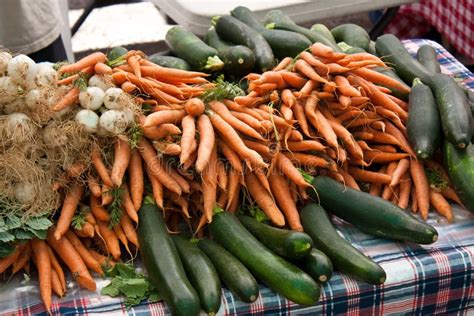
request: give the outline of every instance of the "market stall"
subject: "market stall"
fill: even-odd
[[[107,54],[94,53],[75,63],[38,66],[21,55],[14,57],[4,53],[0,94],[4,112],[2,182],[4,194],[0,198],[3,214],[0,221],[1,253],[0,270],[10,277],[0,289],[1,312],[7,314],[123,314],[198,314],[200,308],[210,314],[343,314],[347,313],[394,314],[438,314],[462,312],[472,309],[472,262],[474,250],[474,230],[472,180],[472,93],[474,76],[437,43],[420,39],[401,42],[388,34],[372,42],[364,29],[345,24],[330,31],[320,24],[309,30],[292,23],[281,11],[268,12],[263,26],[246,7],[237,7],[226,17],[216,18],[204,41],[179,26],[171,29],[166,36],[174,56],[146,56],[140,52],[116,47]]]

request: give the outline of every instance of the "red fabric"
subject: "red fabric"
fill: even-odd
[[[474,0],[420,0],[420,2],[401,6],[399,12],[386,29],[386,33],[391,33],[396,35],[401,38],[412,38],[419,37],[428,32],[431,26],[437,29],[456,49],[460,53],[474,60]]]

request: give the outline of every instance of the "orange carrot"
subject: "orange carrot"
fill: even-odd
[[[58,276],[55,270],[51,270],[51,284],[52,290],[55,294],[61,298],[64,296],[64,289],[63,289]]]
[[[123,191],[122,192],[122,205],[126,212],[134,222],[138,223],[138,216],[137,211],[136,211],[132,201],[130,195],[128,188],[126,184],[125,183],[122,187]]]
[[[307,182],[299,171],[291,161],[288,157],[286,157],[283,153],[279,152],[276,156],[276,164],[281,172],[283,172],[288,179],[292,182],[296,184],[297,186],[305,188],[311,185]]]
[[[128,216],[127,214],[122,214],[121,218],[120,219],[120,226],[121,226],[124,233],[128,240],[137,247],[139,247],[137,234],[134,227],[132,222]]]
[[[239,120],[231,114],[227,107],[223,103],[216,101],[210,103],[211,109],[216,113],[220,115],[224,120],[236,130],[248,136],[258,139],[263,140],[263,137],[254,129],[243,122]]]
[[[415,160],[411,160],[410,169],[411,175],[414,185],[416,189],[416,194],[418,205],[419,210],[422,217],[425,221],[427,219],[428,215],[430,199],[430,193],[428,180],[426,176],[424,168],[422,163]]]
[[[32,251],[30,242],[26,242],[25,247],[23,249],[20,253],[17,259],[13,263],[12,274],[15,274],[20,270],[25,267],[31,258]]]
[[[287,147],[289,151],[324,151],[326,147],[317,141],[313,140],[303,140],[301,141],[296,141],[298,142],[290,141],[286,143]]]
[[[126,141],[118,137],[114,144],[114,162],[112,167],[111,176],[110,176],[112,181],[117,187],[121,186],[123,177],[127,169],[130,162],[131,156],[131,149],[130,144]]]
[[[161,208],[163,208],[163,186],[161,182],[147,169],[149,168],[146,168],[147,175],[152,187],[153,197],[154,198],[157,205]]]
[[[139,78],[141,78],[142,75],[141,72],[139,60],[141,59],[140,57],[136,55],[131,55],[133,56],[128,57],[127,61],[130,66],[132,69],[134,74]]]
[[[355,179],[360,181],[372,183],[376,183],[389,184],[391,180],[391,176],[383,173],[376,172],[365,170],[359,168],[353,167],[349,167],[349,172]]]
[[[347,55],[342,53],[337,53],[331,48],[321,43],[317,42],[311,46],[310,50],[313,55],[330,59],[333,59],[338,60],[343,58]]]
[[[285,153],[284,155],[296,164],[296,166],[301,166],[311,168],[326,168],[334,171],[338,171],[335,164],[331,159],[327,160],[323,158],[314,155],[295,152],[293,153]]]
[[[94,280],[91,276],[85,264],[80,256],[74,248],[67,238],[61,238],[60,240],[56,240],[53,234],[51,229],[48,233],[47,238],[48,244],[52,247],[62,260],[68,267],[72,273],[73,276],[81,287],[85,288],[91,291],[96,291],[96,284]]]
[[[101,154],[98,148],[94,147],[92,151],[91,157],[91,161],[100,178],[104,184],[110,187],[114,186],[113,185],[112,180],[111,180],[107,169],[103,162]]]
[[[60,216],[57,223],[56,229],[54,233],[54,237],[58,240],[62,237],[69,228],[70,225],[75,213],[80,200],[83,194],[84,190],[83,186],[81,184],[75,183],[67,193],[62,206]]]
[[[191,154],[192,150],[192,144],[195,139],[195,124],[194,119],[191,115],[186,115],[181,122],[182,126],[183,132],[181,139],[181,143],[180,163],[183,164],[188,160]]]
[[[214,129],[212,128],[212,124],[208,116],[203,114],[199,118],[197,122],[197,127],[200,139],[199,144],[196,163],[195,162],[195,167],[197,172],[202,173],[205,168],[209,162],[210,157],[215,143],[215,138]]]
[[[405,173],[406,173],[410,166],[410,162],[409,159],[403,159],[399,161],[397,166],[392,175],[392,179],[390,183],[390,187],[391,185],[392,187],[398,185],[400,182],[400,180]]]
[[[344,180],[345,185],[356,190],[360,191],[360,188],[353,176],[342,168],[338,167],[338,172],[340,173]]]
[[[127,93],[132,93],[139,88],[134,84],[129,81],[124,81],[120,86],[123,91]]]
[[[195,117],[199,116],[204,113],[205,108],[205,104],[204,103],[201,99],[197,98],[190,98],[185,104],[185,110],[187,114],[193,117]]]
[[[282,70],[288,67],[292,62],[292,58],[290,57],[285,57],[271,70],[276,71]]]
[[[334,79],[338,89],[343,95],[351,97],[360,97],[361,95],[359,91],[349,83],[349,82],[345,77],[338,75]]]
[[[80,237],[84,238],[89,237],[94,237],[95,233],[95,230],[93,224],[91,224],[88,222],[87,222],[82,225],[81,229],[77,230],[78,229],[74,229],[75,233]]]
[[[225,207],[226,210],[229,210],[230,206],[234,203],[234,200],[239,198],[240,183],[239,182],[241,176],[239,172],[233,168],[230,168],[228,176],[228,189],[227,204]]]
[[[40,294],[46,309],[50,314],[51,306],[51,299],[52,291],[51,278],[52,272],[50,258],[44,241],[35,238],[31,240],[33,253],[38,271],[39,282],[40,288]]]
[[[68,230],[65,235],[65,236],[69,241],[80,256],[84,262],[87,267],[88,268],[102,276],[103,275],[103,271],[100,265],[91,255],[88,250],[83,244],[79,238],[70,230]]]
[[[405,174],[401,180],[400,183],[400,188],[398,204],[399,207],[405,209],[407,208],[409,202],[409,198],[411,193],[411,179],[409,175]]]
[[[324,138],[331,147],[338,148],[337,137],[332,128],[330,124],[324,116],[320,111],[316,109],[318,101],[319,101],[317,96],[315,92],[312,92],[310,96],[307,99],[305,106],[305,112],[308,119],[313,126],[322,134]]]
[[[93,195],[96,197],[100,197],[101,195],[101,188],[96,178],[91,175],[88,175],[88,179],[87,181],[88,187],[92,195]]]
[[[386,122],[386,133],[391,135],[396,138],[399,142],[399,147],[404,151],[409,154],[413,157],[417,157],[416,156],[414,152],[408,142],[408,141],[403,133],[396,127],[391,123],[390,122]]]
[[[182,120],[186,113],[184,110],[164,110],[162,111],[154,112],[147,116],[145,119],[143,126],[144,128],[154,126],[158,126],[165,123],[172,123],[174,124]]]
[[[66,290],[66,280],[64,272],[59,262],[53,252],[53,251],[49,245],[45,245],[47,246],[48,255],[50,259],[51,265],[51,266],[56,273],[60,281],[63,290]]]
[[[393,161],[397,161],[407,157],[410,155],[403,153],[389,153],[383,152],[369,151],[365,151],[364,154],[364,160],[368,163],[387,163]]]
[[[279,207],[284,214],[290,228],[290,229],[298,231],[304,231],[300,220],[299,213],[297,209],[294,201],[291,197],[290,189],[289,184],[286,178],[277,171],[270,173],[268,180],[270,184],[271,190]]]
[[[109,228],[108,224],[104,222],[100,221],[98,223],[99,231],[101,236],[104,240],[108,251],[112,256],[115,260],[119,260],[121,255],[121,253],[118,239],[113,230]]]
[[[2,273],[15,262],[16,262],[22,251],[23,247],[21,246],[17,246],[16,250],[14,252],[7,256],[1,259],[0,260],[0,273]]]
[[[102,62],[95,63],[94,70],[96,74],[101,74],[110,75],[113,73],[112,68]]]
[[[204,214],[207,222],[211,224],[212,220],[213,211],[215,204],[216,200],[217,188],[217,166],[216,168],[217,160],[217,149],[215,145],[211,149],[211,153],[208,164],[202,173],[202,191],[204,210]]]
[[[390,200],[394,192],[394,187],[390,186],[391,185],[386,185],[383,190],[382,195],[381,197],[386,200]],[[399,163],[395,161],[393,161],[388,164],[386,174],[391,178]]]
[[[140,154],[136,148],[132,152],[129,166],[128,170],[129,174],[130,191],[132,202],[136,211],[138,211],[142,204],[144,189],[144,180],[142,160]]]
[[[453,220],[453,214],[451,206],[447,201],[441,194],[437,192],[432,189],[430,189],[429,201],[440,215],[444,216],[450,224]]]
[[[78,101],[79,93],[80,93],[80,89],[76,87],[72,87],[67,94],[62,97],[53,107],[53,111],[57,112],[62,110],[72,105]]]
[[[305,84],[308,81],[302,77],[296,73],[295,73],[288,71],[282,71],[281,74],[282,77],[285,82],[292,87],[297,89],[301,89]]]
[[[407,86],[392,78],[379,72],[372,70],[368,68],[359,68],[357,69],[352,69],[351,72],[373,83],[383,84],[385,86],[390,87],[409,94],[410,90]]]
[[[106,60],[106,56],[104,53],[100,52],[96,52],[87,56],[72,64],[68,64],[63,66],[59,69],[59,73],[71,73],[80,71],[83,69],[87,67],[93,66],[98,63],[104,63]]]
[[[309,78],[317,82],[326,83],[328,82],[328,80],[322,77],[305,61],[301,59],[298,59],[294,65],[295,69],[303,74]]]
[[[234,169],[238,172],[241,173],[243,169],[241,161],[239,156],[224,142],[220,140],[218,140],[218,147],[226,158],[232,167]]]
[[[275,225],[280,226],[285,225],[285,219],[283,215],[275,203],[271,195],[263,186],[258,179],[256,175],[250,172],[245,173],[245,183],[248,190],[250,194],[261,209],[266,215]]]
[[[101,254],[94,250],[90,250],[91,255],[99,262],[101,266],[106,267],[111,267],[115,266],[116,262],[112,259]]]
[[[108,211],[99,203],[99,199],[91,194],[90,199],[90,207],[91,211],[95,218],[102,221],[107,221],[110,219],[110,215]]]

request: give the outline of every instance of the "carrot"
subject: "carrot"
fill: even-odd
[[[241,161],[239,156],[231,149],[229,145],[224,142],[220,140],[218,140],[218,147],[222,153],[226,158],[232,167],[234,169],[238,172],[241,173],[243,169]]]
[[[311,53],[316,56],[332,59],[338,60],[343,58],[347,55],[343,53],[337,53],[331,48],[321,43],[317,42],[310,47],[310,49]]]
[[[133,56],[128,57],[127,62],[133,70],[133,73],[139,78],[141,78],[142,75],[141,72],[139,60],[141,59],[140,57],[136,55],[131,55]]]
[[[443,188],[440,193],[446,198],[447,198],[457,203],[463,207],[465,208],[464,204],[462,202],[456,192],[452,188],[448,187],[447,188]]]
[[[313,155],[296,152],[292,153],[285,153],[284,155],[299,166],[307,167],[312,168],[326,168],[334,171],[338,171],[335,164],[332,160],[327,160],[323,158]]]
[[[122,192],[122,206],[131,219],[135,222],[138,223],[138,215],[136,210],[131,199],[129,190],[126,184],[125,183],[122,187],[123,191]]]
[[[86,75],[90,75],[94,74],[94,67],[90,66],[92,67],[87,67],[83,69],[78,73],[71,75],[65,78],[61,79],[57,81],[56,82],[57,85],[61,85],[74,84],[76,80],[80,79],[82,76]]]
[[[248,171],[245,175],[245,183],[248,190],[250,194],[258,205],[266,215],[275,225],[280,226],[285,226],[285,219],[283,215],[275,203],[271,195],[263,186],[258,179],[256,175]]]
[[[136,148],[132,152],[128,169],[130,182],[130,191],[132,202],[136,211],[138,211],[142,204],[144,188],[144,181],[142,161],[140,154]]]
[[[47,245],[46,244],[47,248],[48,255],[50,259],[52,269],[56,272],[60,281],[61,285],[64,290],[66,290],[66,281],[64,272],[59,262],[53,252],[53,251],[49,245]]]
[[[61,298],[64,296],[64,289],[63,289],[58,276],[55,270],[51,270],[51,282],[52,292],[53,292],[58,296]]]
[[[297,102],[295,97],[290,89],[283,89],[281,92],[281,98],[284,104],[285,104],[290,107],[290,108],[294,106],[296,102]]]
[[[98,63],[104,63],[106,60],[106,56],[104,53],[100,52],[96,52],[87,56],[72,64],[65,65],[63,66],[59,69],[59,73],[71,73],[80,71],[85,68],[88,67],[93,66]]]
[[[80,256],[84,262],[87,267],[88,268],[102,276],[103,276],[103,272],[101,267],[99,263],[92,257],[88,250],[83,244],[79,238],[70,230],[68,230],[65,235],[65,236]]]
[[[271,190],[279,207],[284,214],[290,228],[290,229],[298,231],[304,231],[300,220],[299,213],[296,207],[295,201],[291,198],[291,194],[289,184],[286,178],[277,171],[270,173],[268,180],[270,184]]]
[[[131,149],[130,144],[126,141],[118,137],[114,144],[114,162],[112,167],[111,176],[112,181],[117,187],[121,186],[123,177],[129,165],[131,157]]]
[[[165,187],[171,191],[177,193],[179,196],[182,192],[179,185],[169,174],[158,157],[157,157],[154,149],[145,138],[141,138],[139,142],[139,147],[140,153],[151,175],[155,176],[158,181]]]
[[[308,97],[305,107],[305,112],[307,117],[310,122],[323,136],[326,141],[331,147],[338,148],[337,137],[328,121],[320,111],[316,109],[317,104],[318,100],[314,92]]]
[[[83,238],[90,237],[94,237],[95,233],[95,230],[93,225],[87,222],[82,225],[82,227],[78,230],[79,229],[74,229],[75,233],[80,237]]]
[[[407,157],[410,155],[403,153],[389,153],[383,152],[369,151],[365,151],[364,154],[364,160],[368,163],[387,163],[393,161],[397,161]]]
[[[410,171],[414,186],[416,190],[416,196],[420,213],[423,219],[426,220],[428,215],[430,199],[430,195],[428,179],[427,179],[424,168],[422,163],[412,159],[410,166]]]
[[[223,103],[216,101],[214,101],[209,104],[211,108],[214,112],[218,114],[230,125],[236,130],[248,136],[261,140],[264,138],[255,130],[249,126],[245,123],[239,120],[231,114],[227,107]]]
[[[371,148],[371,150],[376,150],[384,152],[392,153],[396,153],[398,152],[397,148],[391,145],[373,145]]]
[[[252,109],[240,106],[239,104],[230,100],[225,99],[224,102],[224,104],[230,109],[228,110],[244,113],[254,117],[255,118],[260,121],[265,119],[264,118],[264,117],[257,112]],[[251,91],[250,95],[252,93]]]
[[[129,247],[128,240],[121,226],[122,225],[115,225],[115,227],[113,229],[115,234],[119,240],[124,246],[126,250],[131,257],[133,257]]]
[[[147,128],[143,128],[143,132],[146,137],[153,140],[157,140],[168,137],[169,136],[177,135],[181,134],[181,130],[174,124],[168,123],[164,123],[166,124],[162,124],[159,126],[155,126]]]
[[[409,159],[403,159],[399,161],[397,166],[392,175],[392,179],[390,183],[390,186],[395,186],[399,184],[402,177],[408,170],[410,166],[410,162]]]
[[[104,184],[110,187],[114,186],[113,185],[112,180],[111,180],[107,169],[103,162],[101,154],[98,148],[94,147],[92,150],[91,159],[91,161],[100,178]]]
[[[365,170],[359,168],[353,167],[349,167],[349,174],[353,176],[356,180],[364,182],[375,183],[389,184],[391,180],[391,176],[383,173],[376,172]]]
[[[386,122],[386,133],[391,135],[396,138],[399,142],[399,147],[404,151],[409,154],[413,157],[417,157],[416,156],[414,152],[408,142],[408,141],[403,133],[396,127],[391,123],[390,122]]]
[[[304,138],[302,134],[297,130],[293,129],[294,130],[289,129],[291,130],[288,130],[288,136],[287,140],[290,141],[297,141],[302,142]]]
[[[326,83],[328,82],[328,80],[322,77],[305,61],[301,59],[298,59],[294,65],[295,69],[303,74],[309,78],[317,82]]]
[[[381,84],[388,87],[407,93],[411,91],[406,85],[402,84],[398,81],[388,76],[368,68],[360,68],[356,69],[352,69],[351,72],[373,83]]]
[[[60,217],[59,217],[54,235],[57,240],[61,238],[68,229],[72,219],[73,218],[80,200],[83,194],[84,190],[83,186],[81,184],[75,183],[67,194],[64,200],[63,205],[61,209]]]
[[[196,163],[195,164],[196,171],[200,172],[201,174],[209,162],[210,156],[215,143],[215,137],[214,130],[208,116],[203,114],[199,118],[197,122],[197,126],[200,139],[199,144]]]
[[[187,193],[191,192],[190,191],[190,186],[188,181],[179,173],[174,169],[173,168],[169,168],[169,173],[174,180],[179,184],[182,190],[182,192]]]
[[[217,176],[217,184],[221,190],[225,191],[227,187],[227,182],[228,180],[226,171],[223,162],[218,160],[216,164]]]
[[[103,183],[102,189],[101,202],[101,206],[105,206],[110,204],[113,200],[113,195],[112,197],[111,190],[112,188],[104,184]]]
[[[0,260],[0,273],[2,273],[8,269],[13,263],[17,261],[24,247],[25,246],[16,246],[16,248],[14,252],[7,256],[1,259]]]
[[[101,266],[106,268],[115,266],[116,262],[112,259],[101,254],[96,251],[91,249],[92,250],[89,250],[92,256],[99,262]]]
[[[57,112],[62,110],[72,105],[78,101],[79,93],[80,93],[80,89],[76,87],[73,87],[52,107],[53,111]]]
[[[293,110],[294,114],[297,121],[301,130],[306,136],[310,136],[309,128],[308,124],[303,105],[298,102],[294,105]]]
[[[111,67],[110,67],[102,62],[99,62],[95,64],[94,69],[95,73],[98,74],[112,75],[113,72]]]
[[[361,95],[359,91],[349,83],[349,81],[344,77],[339,75],[334,78],[337,88],[343,95],[351,97],[360,97]]]
[[[313,140],[303,140],[301,141],[291,141],[287,142],[287,149],[290,151],[324,151],[326,147],[317,141]]]
[[[124,81],[120,86],[123,91],[127,93],[132,93],[139,88],[134,84],[129,81]]]
[[[453,220],[453,214],[451,206],[444,197],[443,195],[437,192],[432,189],[430,189],[429,201],[440,215],[444,216],[450,224]]]
[[[107,221],[110,219],[110,215],[108,211],[103,207],[100,205],[99,200],[98,198],[92,195],[90,197],[90,208],[93,215],[99,220],[103,221]]]
[[[20,250],[19,253],[18,259],[13,262],[12,273],[13,275],[23,268],[27,265],[31,258],[32,251],[31,244],[30,242],[27,242],[21,252]]]
[[[200,72],[188,71],[178,69],[170,68],[166,68],[152,63],[148,61],[144,61],[144,66],[141,67],[142,71],[146,68],[152,72],[153,77],[172,78],[181,79],[188,78],[205,77],[210,75],[205,73]],[[150,74],[142,73],[146,76],[149,76]]]
[[[327,76],[329,74],[329,70],[325,63],[320,60],[307,51],[304,51],[300,53],[299,58],[303,60],[309,64],[309,65],[313,66],[318,73],[323,76]]]
[[[153,197],[157,205],[161,208],[163,208],[163,186],[162,184],[147,168],[146,171],[150,182],[152,187]]]
[[[271,70],[276,71],[277,71],[285,69],[292,63],[293,59],[290,57],[285,57]]]
[[[401,180],[399,184],[400,184],[400,190],[399,195],[398,206],[403,209],[406,209],[408,205],[411,192],[411,179],[409,175],[405,174]]]
[[[386,200],[389,200],[392,196],[394,192],[394,188],[392,186],[388,185],[386,185],[383,190],[382,195],[381,197]],[[399,163],[395,161],[393,161],[389,163],[387,167],[386,174],[391,178]]]
[[[305,84],[308,81],[302,77],[296,73],[295,73],[288,71],[282,71],[281,74],[282,77],[285,82],[292,87],[297,89],[301,89]]]
[[[128,215],[124,213],[121,217],[120,220],[120,225],[125,235],[129,241],[137,247],[139,247],[138,239],[137,234],[132,222],[128,216]]]
[[[330,74],[337,74],[344,73],[351,70],[350,68],[343,66],[337,63],[329,63],[325,65],[328,69]]]
[[[99,231],[101,236],[104,240],[108,251],[112,256],[115,260],[119,260],[121,255],[121,252],[118,239],[113,230],[109,228],[108,224],[104,222],[100,221],[98,223]]]
[[[192,144],[195,139],[195,124],[194,119],[191,115],[186,115],[181,122],[182,126],[183,132],[181,139],[181,143],[180,163],[183,164],[188,160],[192,152]]]
[[[87,181],[88,186],[90,193],[96,197],[100,197],[101,195],[101,188],[97,180],[94,176],[88,174]]]
[[[280,111],[282,115],[285,120],[289,121],[293,119],[293,112],[290,107],[289,108],[286,104],[282,104],[280,107]],[[259,138],[263,139],[262,137]]]
[[[350,173],[345,171],[343,168],[339,167],[338,168],[338,172],[340,173],[344,180],[344,184],[351,188],[355,189],[356,190],[361,191],[360,187],[359,186],[354,178]]]
[[[212,220],[213,210],[216,202],[217,186],[217,147],[214,145],[211,149],[211,154],[209,158],[209,162],[205,168],[202,173],[202,191],[204,210],[204,214],[207,222],[211,224]]]
[[[219,132],[223,138],[236,153],[246,161],[249,167],[262,168],[266,168],[267,164],[263,160],[261,156],[256,152],[246,147],[240,136],[236,132],[230,125],[217,114],[212,112],[209,116],[212,124]]]
[[[47,250],[46,243],[42,240],[36,238],[31,240],[33,253],[38,271],[41,298],[47,311],[50,313],[51,309],[51,303],[52,287],[51,282],[52,274],[50,258]]]
[[[234,203],[234,199],[238,199],[239,197],[240,184],[239,181],[241,176],[239,172],[233,168],[230,168],[228,176],[228,190],[227,203],[225,207],[226,210],[229,210],[230,206]]]
[[[144,128],[153,126],[157,126],[166,123],[172,123],[174,124],[182,120],[186,113],[184,110],[164,110],[162,111],[154,112],[148,115],[145,119],[143,126]]]
[[[195,117],[199,116],[204,113],[205,108],[205,104],[204,103],[201,99],[197,98],[190,98],[185,104],[185,110],[187,114],[193,117]]]
[[[276,165],[278,166],[279,170],[285,174],[285,175],[289,180],[297,185],[297,186],[305,188],[311,185],[306,181],[302,175],[289,158],[285,156],[282,152],[278,152],[275,158]]]

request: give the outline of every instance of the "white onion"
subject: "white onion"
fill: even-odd
[[[22,98],[17,98],[12,101],[5,104],[3,108],[4,115],[5,114],[12,114],[16,112],[22,112],[26,110],[27,106],[25,102]]]
[[[56,71],[52,66],[54,64],[46,63],[42,63],[37,65],[38,67],[38,73],[36,79],[36,85],[39,86],[46,86],[52,84],[55,80],[57,76],[57,72]]]
[[[127,95],[122,89],[118,88],[110,88],[105,91],[104,99],[104,103],[105,107],[111,110],[122,110],[126,105],[128,101],[128,99]]]
[[[85,126],[86,130],[90,132],[94,132],[97,131],[98,126],[99,122],[99,116],[94,112],[90,110],[84,109],[85,110],[81,110],[76,114],[75,118],[76,122],[84,126]]]
[[[110,110],[105,112],[100,116],[99,123],[100,127],[104,130],[110,133],[115,135],[123,133],[129,125],[129,120],[127,116],[123,111],[115,110]]]
[[[10,54],[7,52],[0,52],[0,76],[4,74],[7,70],[8,64],[9,62],[12,58],[11,54]]]
[[[30,183],[22,182],[24,183],[19,183],[14,186],[14,194],[15,198],[19,203],[23,204],[27,204],[33,202],[35,198],[35,190],[34,186]]]
[[[13,82],[9,76],[2,76],[4,77],[0,77],[0,103],[6,103],[11,102],[16,99],[19,92],[19,88],[17,84]]]
[[[38,67],[32,59],[25,55],[21,54],[14,57],[9,61],[7,69],[8,75],[11,77],[12,81],[22,86],[30,88],[34,87],[36,85],[35,80],[38,73]]]
[[[89,79],[88,84],[89,87],[98,87],[105,91],[109,88],[114,86],[110,83],[107,83],[102,75],[94,75]]]
[[[37,108],[39,106],[41,97],[41,91],[37,89],[32,89],[26,94],[25,99],[25,103],[28,108],[28,109],[33,110]]]
[[[79,96],[79,100],[80,104],[83,108],[92,110],[94,111],[98,109],[102,106],[104,99],[104,91],[98,87],[89,87],[85,90],[80,92]]]

